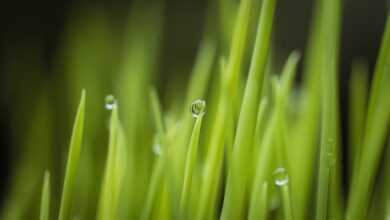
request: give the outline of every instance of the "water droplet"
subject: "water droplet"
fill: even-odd
[[[159,139],[157,134],[155,134],[153,138],[152,148],[152,152],[155,154],[153,155],[160,156],[162,152],[160,141],[160,139]]]
[[[275,184],[278,186],[282,186],[288,183],[289,179],[287,172],[283,167],[281,167],[277,168],[273,173],[274,179]]]
[[[206,107],[206,103],[205,101],[201,99],[197,99],[191,104],[191,108],[190,110],[194,118],[197,118],[203,116],[205,113]]]
[[[115,108],[116,106],[116,102],[117,104],[115,97],[112,95],[107,95],[105,98],[105,108],[109,110],[111,110]]]
[[[161,155],[161,145],[158,143],[154,143],[152,147],[152,149],[153,153],[157,156]]]

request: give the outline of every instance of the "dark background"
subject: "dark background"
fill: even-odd
[[[122,0],[93,1],[41,0],[30,1],[22,0],[2,1],[0,8],[1,33],[0,38],[0,138],[0,190],[4,192],[4,187],[10,175],[10,152],[14,137],[10,131],[13,122],[10,117],[13,113],[13,109],[18,100],[13,99],[12,94],[7,93],[7,89],[18,85],[9,85],[5,79],[4,61],[12,59],[12,51],[23,51],[25,56],[18,57],[21,68],[25,70],[18,78],[28,81],[21,85],[28,85],[17,89],[28,94],[29,67],[26,61],[32,58],[31,54],[38,52],[42,57],[40,61],[45,69],[40,73],[42,78],[49,80],[55,74],[54,67],[54,55],[58,52],[60,39],[66,25],[67,17],[73,8],[87,8],[99,6],[105,7],[113,19],[122,19],[127,12],[127,8],[131,2]],[[346,118],[346,105],[348,98],[347,88],[351,61],[357,57],[363,57],[368,61],[371,73],[374,67],[386,18],[386,0],[344,0],[343,7],[340,71],[340,86],[342,117]],[[164,37],[164,45],[169,45],[169,52],[165,52],[167,63],[171,59],[179,57],[184,62],[190,63],[194,57],[196,47],[201,35],[207,0],[167,0],[165,27],[165,36],[169,33],[169,37]],[[279,0],[277,9],[275,29],[275,44],[280,51],[288,52],[294,49],[304,50],[308,34],[308,28],[312,11],[313,0]],[[345,123],[343,123],[343,142],[346,146]]]

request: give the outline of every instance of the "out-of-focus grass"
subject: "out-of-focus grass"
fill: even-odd
[[[50,174],[47,170],[44,175],[44,179],[43,184],[41,198],[40,216],[40,220],[48,220],[50,216],[50,193]]]
[[[182,80],[167,83],[172,86],[161,87],[165,70],[160,66],[164,31],[166,4],[161,0],[152,5],[136,0],[132,5],[123,31],[113,24],[103,9],[91,9],[70,17],[58,63],[64,74],[47,84],[35,101],[25,100],[36,104],[36,109],[29,115],[30,121],[17,120],[24,125],[15,126],[12,131],[17,137],[24,136],[13,171],[10,188],[3,206],[2,219],[47,219],[56,215],[60,219],[217,219],[344,219],[389,218],[389,164],[387,160],[389,153],[388,137],[390,112],[390,58],[390,20],[388,19],[372,83],[368,81],[368,69],[359,61],[353,68],[349,90],[348,145],[347,157],[341,157],[341,139],[340,124],[347,121],[340,116],[338,80],[339,38],[341,27],[341,0],[316,0],[307,51],[303,51],[303,81],[299,84],[295,83],[300,57],[299,52],[292,52],[283,67],[275,65],[284,59],[276,54],[271,55],[272,29],[277,9],[277,0],[216,1],[209,4],[202,35],[186,90]],[[70,116],[80,92],[84,87],[88,93],[88,98],[83,90],[68,149],[66,138],[70,130]],[[341,181],[350,178],[347,193],[341,186]],[[40,181],[44,170],[50,170],[50,177],[46,172],[43,183]],[[343,177],[343,166],[349,166],[348,173]],[[62,152],[67,152],[67,161],[62,156]],[[348,162],[342,162],[340,158],[348,158]],[[207,102],[207,112],[202,111]],[[182,63],[176,63],[179,70]],[[65,123],[69,126],[55,126]],[[60,104],[62,109],[54,108]]]
[[[70,212],[72,201],[72,195],[74,192],[80,155],[83,135],[84,126],[85,108],[85,91],[83,91],[77,113],[70,141],[67,163],[65,174],[64,183],[62,192],[61,199],[59,214],[59,220],[69,219],[71,215],[70,216]]]

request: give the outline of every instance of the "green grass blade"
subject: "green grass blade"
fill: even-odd
[[[200,97],[206,97],[206,93],[208,88],[211,75],[215,61],[216,53],[217,49],[217,45],[212,32],[207,29],[200,43],[195,62],[192,70],[191,77],[189,82],[181,117],[181,123],[182,125],[181,134],[174,145],[187,146],[190,138],[192,127],[192,119],[190,114],[188,114],[188,109],[192,102],[196,99]],[[183,177],[185,163],[186,153],[187,148],[183,147],[175,148],[174,154],[175,158],[174,163],[175,172],[177,175],[176,181],[178,181],[177,185],[181,186]]]
[[[206,33],[201,42],[194,66],[192,71],[187,93],[186,100],[184,107],[184,114],[186,115],[188,112],[188,106],[190,106],[192,101],[199,97],[204,97],[208,86],[212,71],[212,68],[215,61],[216,56],[217,46],[215,40],[210,34]]]
[[[313,182],[316,164],[318,136],[319,131],[320,99],[320,72],[318,67],[321,62],[321,41],[323,36],[322,27],[322,20],[321,1],[316,1],[313,13],[307,48],[305,54],[304,77],[299,99],[304,100],[303,105],[298,108],[299,112],[297,122],[293,124],[289,124],[289,130],[291,130],[291,135],[289,135],[291,146],[288,150],[288,161],[292,196],[294,208],[294,213],[297,219],[307,219],[311,217],[312,209],[312,200]],[[300,160],[303,154],[306,160]]]
[[[123,131],[120,122],[118,118],[118,107],[116,103],[111,112],[110,125],[110,129],[108,149],[104,178],[103,180],[100,197],[99,204],[97,212],[97,219],[103,220],[106,219],[114,219],[118,218],[118,205],[119,197],[121,192],[121,188],[123,180],[126,170],[127,161],[126,160],[127,153],[125,148],[126,144]]]
[[[270,119],[265,131],[263,138],[261,142],[260,148],[255,169],[254,178],[250,195],[251,195],[249,206],[249,216],[253,216],[257,211],[258,207],[257,206],[258,202],[256,202],[257,198],[261,193],[260,187],[267,179],[270,175],[271,170],[275,152],[274,147],[274,138],[276,129],[277,115],[275,111],[273,111]]]
[[[269,105],[268,99],[267,97],[263,97],[260,102],[259,105],[257,113],[256,126],[254,136],[252,153],[251,160],[251,169],[250,173],[255,173],[256,171],[257,160],[260,150],[261,143],[263,139],[267,124],[268,124],[267,115],[268,117]],[[249,176],[248,183],[249,181],[249,189],[253,189],[254,176]]]
[[[282,76],[280,86],[278,81],[274,81],[274,88],[276,88],[276,102],[275,106],[277,114],[277,130],[276,128],[277,138],[276,143],[278,147],[276,151],[276,155],[278,167],[287,167],[286,154],[287,143],[286,139],[287,134],[286,129],[286,113],[285,111],[288,98],[293,82],[297,67],[300,56],[299,52],[293,52],[289,57],[284,68],[282,72]],[[284,219],[293,219],[293,215],[290,194],[288,179],[286,183],[279,187],[281,190],[283,207]],[[287,173],[285,178],[289,178]]]
[[[59,220],[66,220],[70,218],[71,201],[71,197],[75,187],[76,178],[77,174],[77,168],[79,160],[82,142],[84,122],[85,108],[85,92],[83,89],[80,102],[76,116],[72,133],[69,150],[67,164],[64,181],[63,189],[61,198],[61,202],[59,214]]]
[[[390,172],[390,139],[388,140],[387,149],[387,159],[385,163],[384,174],[384,191],[383,193],[385,198],[384,199],[384,215],[386,220],[389,220],[390,218],[390,175],[387,174]]]
[[[338,202],[338,191],[340,187],[338,183],[338,172],[337,167],[331,176],[330,170],[329,155],[331,151],[337,159],[339,153],[338,146],[339,146],[338,127],[338,93],[337,68],[338,46],[340,7],[340,1],[334,0],[332,1],[322,1],[322,13],[323,15],[322,32],[326,34],[322,37],[321,45],[322,49],[320,65],[321,69],[322,91],[322,96],[321,101],[322,105],[321,114],[321,139],[319,157],[319,171],[317,185],[316,219],[321,220],[325,220],[331,216],[338,219],[338,213],[340,208]]]
[[[282,128],[281,122],[283,115],[285,100],[289,92],[299,59],[299,54],[294,52],[289,57],[283,69],[282,74],[283,78],[282,83],[283,81],[282,88],[278,83],[274,83],[274,88],[276,92],[276,103],[269,122],[262,139],[259,153],[257,161],[254,180],[252,185],[251,196],[249,206],[249,216],[255,216],[257,212],[258,206],[257,198],[260,194],[260,187],[267,179],[270,173],[272,166],[272,162],[275,154],[279,164],[278,165],[283,167],[285,163],[282,154],[282,149],[276,149],[277,151],[273,148],[275,140],[280,140],[280,132]],[[289,196],[289,189],[283,193],[284,197],[284,207],[289,211],[284,213],[290,213],[291,208],[291,204]],[[280,146],[280,142],[276,144]]]
[[[238,94],[236,82],[237,82],[242,65],[246,42],[248,35],[248,29],[252,0],[246,0],[240,3],[237,18],[231,43],[232,43],[230,53],[228,64],[226,71],[221,74],[221,85],[217,107],[216,116],[214,120],[211,138],[208,145],[211,147],[207,155],[205,169],[205,176],[202,183],[200,194],[199,205],[196,217],[197,219],[212,218],[211,210],[210,207],[214,207],[215,200],[218,190],[222,169],[222,164],[224,152],[225,128],[226,123],[225,120],[229,114],[228,110],[234,108],[231,103],[235,103],[237,92]],[[229,99],[233,97],[233,102]]]
[[[298,63],[300,59],[300,53],[296,51],[295,51],[290,54],[282,71],[280,86],[280,94],[282,103],[280,103],[284,106],[289,97],[288,96],[292,88],[292,87],[296,73]]]
[[[50,206],[50,173],[47,171],[45,171],[41,197],[40,216],[40,220],[49,220]]]
[[[266,118],[267,114],[268,103],[268,99],[265,97],[260,101],[257,113],[256,125],[255,129],[253,145],[253,149],[252,150],[254,158],[253,159],[254,164],[255,166],[256,159],[259,152],[260,148],[261,141],[265,132],[265,130],[267,122]]]
[[[265,0],[263,3],[259,18],[258,29],[249,75],[246,87],[239,119],[233,148],[231,169],[228,175],[227,186],[223,208],[222,217],[225,218],[241,218],[243,215],[243,208],[245,197],[245,193],[247,185],[247,174],[249,153],[253,143],[253,135],[255,131],[255,124],[250,122],[256,119],[257,108],[258,106],[261,88],[263,81],[266,64],[267,64],[274,11],[275,11],[276,0]]]
[[[236,10],[235,2],[230,0],[218,0],[218,13],[220,28],[222,33],[221,35],[221,39],[223,48],[229,49],[228,48],[230,44],[232,33],[233,32],[232,28],[234,24],[234,20],[236,16],[237,11]]]
[[[265,182],[260,186],[257,186],[258,190],[254,191],[257,192],[257,191],[261,193],[257,194],[256,193],[256,198],[254,201],[253,207],[257,207],[255,208],[253,208],[249,215],[248,219],[251,220],[263,219],[267,219],[268,209],[268,184],[269,183]]]
[[[350,81],[349,90],[349,118],[349,133],[348,137],[349,145],[349,168],[351,176],[351,179],[354,179],[354,173],[356,173],[358,164],[357,161],[360,154],[360,147],[364,130],[364,125],[366,109],[367,102],[368,82],[368,66],[364,61],[360,60],[356,60],[353,64],[352,69],[352,73]]]
[[[157,131],[157,134],[159,138],[160,146],[162,149],[162,155],[159,155],[156,162],[153,167],[149,187],[146,196],[145,204],[142,211],[141,218],[145,220],[150,219],[153,213],[153,208],[159,194],[164,189],[161,185],[164,181],[164,168],[166,169],[165,161],[168,153],[168,150],[166,145],[166,133],[161,111],[159,100],[156,91],[153,89],[151,89],[150,94],[150,100],[153,112],[154,120]]]
[[[164,178],[163,173],[164,165],[164,161],[160,156],[157,161],[157,162],[153,168],[152,174],[147,193],[145,202],[144,207],[141,214],[141,219],[144,220],[150,219],[153,213],[153,207],[155,203],[156,199],[159,194],[161,190],[161,183],[163,182]]]
[[[289,185],[288,183],[282,186],[281,185],[282,195],[283,205],[284,219],[286,220],[290,220],[294,219],[293,216],[293,210],[291,202],[290,193]]]
[[[158,138],[162,138],[165,134],[165,128],[162,115],[159,101],[157,93],[154,87],[150,91],[150,100],[152,108],[154,120],[158,135],[161,136]]]
[[[189,202],[189,199],[191,191],[191,186],[195,164],[197,160],[197,153],[198,149],[200,132],[202,121],[203,115],[200,115],[200,116],[196,118],[195,124],[192,133],[187,153],[185,170],[183,187],[182,188],[180,203],[180,212],[182,213],[181,217],[186,218],[190,217],[187,214],[189,210],[190,207],[188,206]]]
[[[384,148],[384,143],[389,127],[390,99],[387,97],[390,91],[388,86],[390,83],[389,59],[390,61],[390,16],[388,16],[385,32],[383,38],[379,56],[374,75],[374,78],[371,86],[370,97],[363,139],[361,149],[361,155],[358,162],[358,171],[356,177],[352,183],[349,197],[347,213],[347,219],[365,219],[367,213],[368,201],[370,201],[374,179],[377,172],[379,161],[381,153]]]

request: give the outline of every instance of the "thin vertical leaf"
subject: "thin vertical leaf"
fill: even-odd
[[[367,212],[368,202],[371,196],[374,179],[378,168],[380,156],[384,148],[384,142],[389,128],[390,100],[388,97],[390,91],[388,85],[390,85],[390,71],[389,67],[390,63],[390,16],[388,16],[385,30],[378,59],[370,92],[370,96],[365,128],[362,142],[360,158],[359,158],[356,177],[351,185],[351,191],[349,195],[347,214],[347,219],[365,219]]]
[[[162,117],[161,109],[157,94],[153,87],[150,91],[150,96],[149,96],[152,108],[154,119],[155,125],[157,129],[158,142],[162,151],[160,156],[159,154],[157,160],[152,169],[152,173],[150,182],[146,196],[145,204],[141,213],[141,219],[150,219],[152,215],[153,211],[153,207],[157,199],[157,196],[162,192],[160,191],[165,190],[164,186],[160,186],[167,183],[162,184],[160,183],[164,182],[164,168],[166,163],[165,161],[167,157],[168,151],[166,144],[166,134],[165,128]]]
[[[97,218],[101,220],[108,219],[116,219],[118,216],[118,206],[119,196],[121,192],[121,188],[126,169],[126,158],[127,154],[125,146],[126,146],[124,135],[120,122],[118,118],[118,107],[116,103],[115,103],[111,113],[110,124],[110,131],[109,138],[108,151],[105,168],[105,172],[101,190],[99,204],[97,212]]]
[[[220,95],[217,106],[217,112],[214,121],[214,125],[212,135],[208,146],[211,147],[207,155],[205,169],[205,176],[202,183],[199,202],[199,204],[196,219],[212,218],[211,213],[210,207],[214,207],[215,199],[218,189],[218,185],[220,181],[220,177],[222,170],[222,161],[224,152],[225,126],[226,125],[225,121],[228,115],[228,109],[232,109],[230,98],[237,96],[237,88],[235,84],[239,76],[242,64],[248,32],[249,19],[252,2],[251,0],[243,0],[240,4],[234,31],[227,70],[221,74],[221,82]]]
[[[326,34],[320,40],[321,52],[320,68],[321,74],[321,91],[322,95],[321,102],[321,136],[319,158],[319,171],[317,185],[316,219],[320,220],[324,220],[330,217],[337,218],[339,211],[338,195],[340,188],[338,177],[339,172],[337,166],[334,170],[335,172],[330,173],[330,168],[329,154],[335,154],[334,157],[338,158],[339,151],[338,148],[339,144],[338,111],[338,93],[337,68],[340,14],[340,0],[333,0],[331,1],[321,1],[322,5],[322,22],[321,31]]]
[[[200,132],[202,121],[203,115],[199,115],[196,119],[194,127],[192,133],[187,153],[186,162],[185,168],[184,181],[181,194],[180,205],[180,210],[182,214],[181,217],[186,218],[190,217],[187,214],[189,210],[188,203],[189,205],[189,199],[191,191],[191,186],[195,164],[197,160],[197,153],[198,149]]]
[[[260,98],[261,87],[263,83],[264,73],[268,58],[271,33],[273,22],[273,17],[275,9],[276,0],[264,0],[262,6],[259,18],[256,40],[255,47],[253,54],[244,96],[240,114],[233,148],[232,159],[227,181],[227,188],[226,190],[222,214],[222,218],[227,219],[235,217],[235,218],[239,218],[243,217],[243,209],[245,198],[245,193],[247,185],[247,176],[249,152],[253,143],[253,137],[255,130],[255,124],[250,122],[256,119],[257,108]]]
[[[349,144],[349,168],[351,175],[351,179],[354,179],[354,173],[358,172],[355,170],[357,167],[358,155],[360,155],[360,147],[364,130],[364,125],[366,109],[367,102],[368,82],[368,67],[366,63],[360,60],[356,60],[353,64],[349,88],[349,119],[349,134],[348,138]]]
[[[287,96],[291,88],[293,77],[295,74],[300,55],[294,51],[289,57],[284,66],[282,73],[282,86],[278,86],[278,83],[274,83],[275,95],[275,105],[269,122],[264,134],[261,144],[256,166],[254,181],[252,185],[250,202],[249,205],[249,216],[256,215],[257,211],[257,196],[259,196],[261,191],[259,185],[266,181],[272,167],[272,161],[275,154],[277,159],[278,165],[283,167],[285,163],[282,154],[282,148],[275,149],[273,148],[275,140],[280,140],[280,130],[282,130],[281,120],[283,120],[284,108]],[[289,190],[284,191],[284,203],[286,210],[291,210],[291,205],[289,195]],[[280,146],[280,143],[275,143]]]
[[[286,124],[286,113],[284,109],[286,109],[287,102],[296,72],[298,62],[301,55],[297,52],[293,52],[289,57],[285,66],[282,72],[280,85],[277,81],[273,81],[276,89],[275,94],[276,92],[275,108],[277,108],[276,112],[278,113],[277,118],[277,137],[276,144],[278,148],[276,150],[276,155],[278,167],[286,168],[287,166],[286,150],[287,146],[286,135],[287,137]],[[293,214],[291,202],[290,190],[288,172],[285,172],[286,183],[278,187],[281,189],[283,207],[284,219],[293,219]]]
[[[83,134],[84,121],[85,109],[85,92],[83,89],[80,102],[76,116],[75,120],[72,134],[70,142],[67,164],[65,175],[60,207],[59,216],[59,220],[66,220],[70,218],[70,214],[72,195],[75,185],[80,154]]]
[[[262,189],[257,190],[255,191],[259,191],[261,193],[260,195],[256,195],[256,199],[254,201],[253,207],[257,207],[255,208],[253,208],[249,215],[248,219],[251,220],[263,219],[267,219],[268,209],[268,182],[264,182],[261,186],[256,186]]]
[[[50,206],[50,175],[49,171],[45,171],[43,184],[41,197],[40,216],[40,220],[49,220]]]

